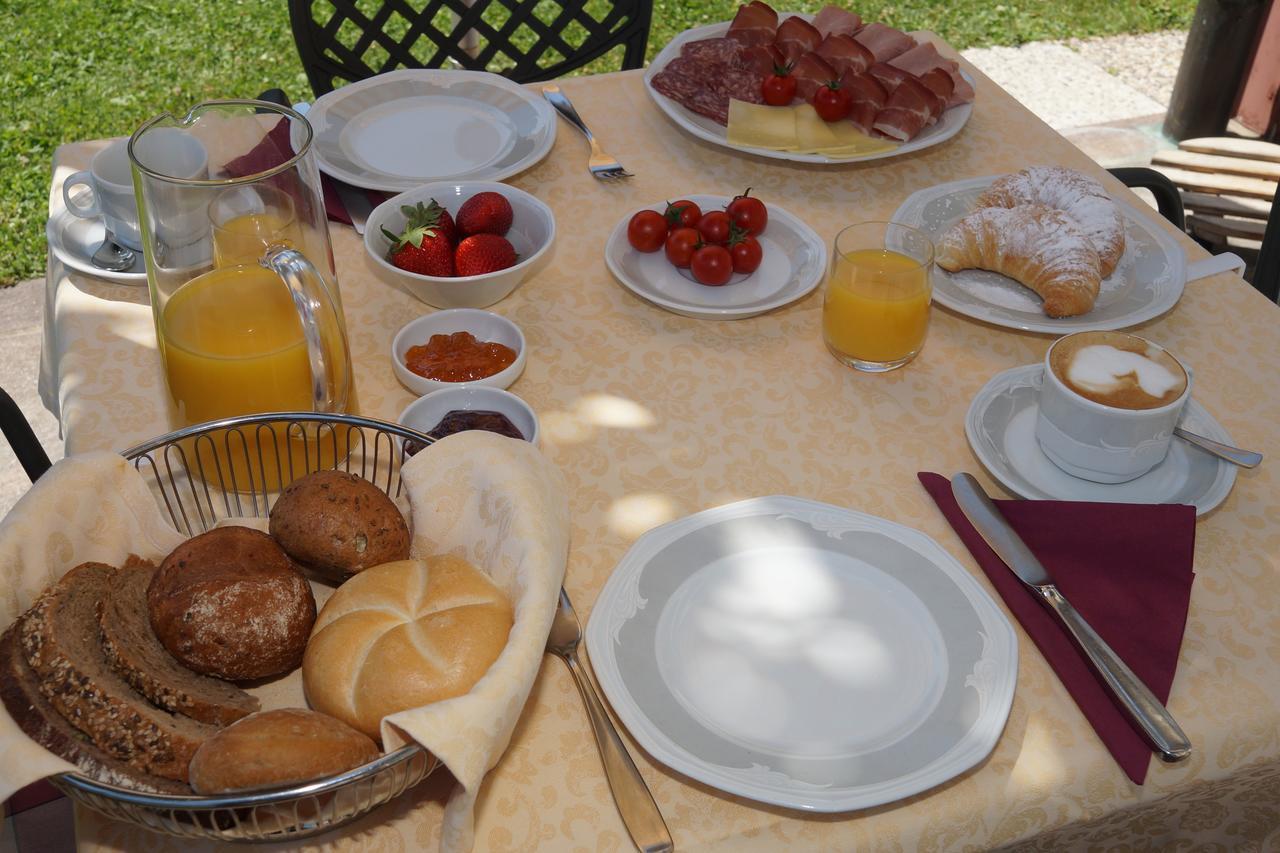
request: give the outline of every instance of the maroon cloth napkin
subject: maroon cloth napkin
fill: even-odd
[[[1187,617],[1192,583],[1196,515],[1193,506],[1042,501],[996,500],[1000,512],[1048,570],[1062,593],[1163,704],[1167,704]],[[1116,761],[1135,784],[1143,784],[1153,751],[1119,706],[1056,617],[987,545],[956,504],[948,478],[923,471],[918,478],[1059,678]]]
[[[228,162],[224,167],[231,176],[237,177],[254,174],[268,170],[293,157],[294,153],[290,138],[289,120],[283,117],[262,140],[259,144],[245,154]],[[351,225],[351,219],[342,202],[336,188],[337,180],[321,173],[321,181],[326,213],[329,219]],[[370,190],[357,190],[365,193],[374,207],[390,197],[382,192]]]

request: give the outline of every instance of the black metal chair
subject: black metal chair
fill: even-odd
[[[1144,188],[1150,190],[1155,197],[1159,212],[1181,231],[1186,231],[1184,208],[1177,188],[1169,178],[1153,169],[1141,167],[1110,168],[1109,172],[1129,188]]]
[[[29,478],[33,483],[46,471],[50,468],[52,463],[17,403],[4,390],[0,388],[0,429]]]
[[[289,0],[290,20],[299,55],[314,93],[319,96],[341,85],[402,67],[421,68],[457,67],[498,72],[520,83],[553,79],[623,46],[623,70],[643,67],[652,11],[652,0],[394,0]]]

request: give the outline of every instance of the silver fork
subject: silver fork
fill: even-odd
[[[557,85],[552,84],[542,87],[542,94],[558,113],[585,135],[590,144],[589,170],[594,177],[603,180],[612,180],[631,177],[632,173],[626,171],[618,161],[604,152],[569,100]]]
[[[566,592],[562,588],[558,607],[546,646],[546,650],[565,661],[582,696],[608,781],[620,815],[636,847],[643,853],[667,853],[674,850],[673,841],[652,795],[629,755],[578,658],[577,651],[582,635],[579,621]]]

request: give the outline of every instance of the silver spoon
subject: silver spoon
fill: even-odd
[[[1244,450],[1220,443],[1179,427],[1175,427],[1174,434],[1214,456],[1242,467],[1253,468],[1260,464],[1263,459],[1263,455],[1256,452]]]
[[[136,257],[134,250],[117,243],[112,232],[107,228],[103,243],[91,257],[91,262],[97,267],[104,270],[114,272],[124,272],[133,268]]]

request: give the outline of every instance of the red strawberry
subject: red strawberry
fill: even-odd
[[[469,276],[495,272],[513,266],[518,259],[512,244],[500,235],[484,233],[466,237],[458,244],[455,254],[456,271],[458,276]]]
[[[513,221],[513,210],[507,199],[498,192],[486,191],[477,194],[465,202],[459,210],[457,221],[458,229],[462,235],[471,235],[483,233],[499,235],[505,235]]]
[[[382,233],[393,243],[387,257],[393,265],[410,272],[439,277],[451,277],[455,275],[453,257],[453,240],[456,235],[455,224],[447,211],[432,198],[430,205],[402,206],[401,211],[406,217],[406,223],[400,235],[395,235],[383,226]]]

